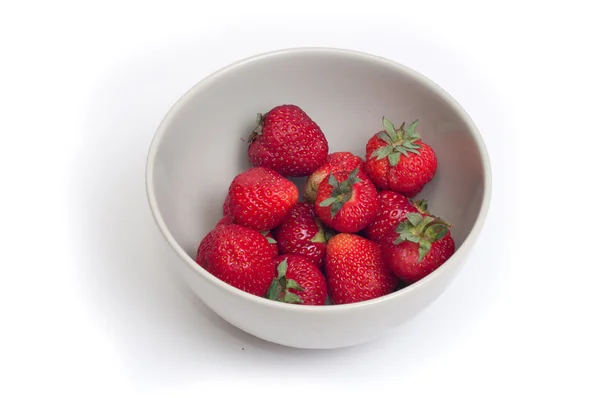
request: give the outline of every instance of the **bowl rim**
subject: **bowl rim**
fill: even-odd
[[[487,148],[479,130],[464,108],[445,90],[426,76],[396,61],[374,54],[350,49],[334,47],[316,47],[291,47],[264,52],[240,59],[209,74],[190,88],[173,104],[160,123],[151,141],[147,155],[145,175],[146,195],[153,218],[160,232],[174,251],[189,268],[215,286],[242,299],[251,301],[256,304],[283,310],[301,313],[331,313],[378,305],[387,301],[400,299],[413,293],[459,265],[460,257],[466,257],[479,236],[488,214],[491,199],[492,183],[491,165]],[[482,160],[484,191],[480,209],[474,224],[462,244],[448,260],[445,264],[415,283],[384,296],[356,303],[316,306],[292,305],[271,300],[251,294],[230,285],[211,274],[195,262],[178,243],[167,227],[158,206],[154,183],[154,167],[158,150],[173,118],[186,103],[206,86],[224,74],[246,64],[289,54],[301,54],[308,55],[317,53],[333,53],[376,62],[391,67],[413,79],[433,91],[448,104],[465,123],[476,144]]]

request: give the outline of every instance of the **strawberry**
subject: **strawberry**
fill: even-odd
[[[410,203],[415,207],[416,211],[425,216],[425,215],[429,215],[430,213],[428,209],[428,204],[427,200],[423,199],[415,200],[410,199]]]
[[[366,174],[360,172],[358,167],[351,171],[340,171],[331,173],[328,180],[323,180],[318,188],[315,207],[317,216],[328,226],[339,232],[357,232],[371,223],[377,215],[379,205],[376,188]]]
[[[265,167],[254,167],[236,176],[229,187],[229,210],[235,223],[260,231],[270,230],[280,224],[287,214],[297,202],[299,194],[297,187],[290,181],[286,179],[276,172]]]
[[[398,279],[384,263],[382,253],[381,245],[354,234],[342,233],[331,238],[328,243],[326,257],[326,273],[330,298],[336,304],[353,303],[372,299],[392,293],[398,283]]]
[[[282,105],[274,108],[264,115],[258,114],[257,126],[249,137],[248,157],[254,167],[261,166],[270,168],[287,177],[295,177],[308,176],[326,161],[327,155],[329,150],[328,143],[321,129],[301,108],[295,105]]]
[[[294,207],[282,222],[273,232],[275,238],[281,253],[286,253],[303,255],[314,262],[317,267],[322,268],[323,262],[325,255],[327,237],[332,233],[325,228],[315,214],[314,205],[301,202],[303,203],[297,203]]]
[[[417,195],[427,183],[433,179],[437,169],[437,157],[432,148],[423,142],[416,130],[418,119],[405,128],[403,123],[398,130],[389,120],[383,117],[384,130],[377,133],[368,141],[366,148],[366,169],[373,182],[378,188],[393,190],[411,198]]]
[[[351,171],[360,165],[360,171],[366,174],[365,163],[361,158],[349,152],[336,152],[327,156],[326,162],[310,175],[304,187],[303,193],[306,200],[311,203],[315,202],[319,184],[332,172],[339,171]]]
[[[215,228],[217,228],[221,226],[234,224],[232,216],[229,214],[227,214],[222,217],[216,225]]]
[[[266,238],[272,250],[273,254],[273,256],[277,256],[279,254],[279,250],[277,242],[274,238],[274,237],[271,231],[260,231],[262,235]]]
[[[416,196],[423,190],[424,186],[421,186],[421,187],[417,189],[412,191],[404,192],[403,195],[408,198],[413,198]]]
[[[271,231],[258,231],[266,238],[269,243],[273,253],[273,257],[278,256],[279,252],[277,243],[272,234]],[[234,224],[232,216],[229,214],[223,216],[220,221],[216,224],[215,228],[225,225],[229,225]]]
[[[406,214],[406,220],[399,224],[396,230],[391,232],[392,238],[383,243],[383,254],[385,263],[395,275],[405,282],[411,284],[423,278],[441,266],[455,252],[455,243],[449,231],[450,225],[439,218],[415,212]]]
[[[325,278],[319,269],[315,267],[312,261],[303,256],[294,254],[287,254],[276,257],[275,262],[277,264],[277,276],[271,284],[266,297],[271,300],[279,301],[288,303],[308,305],[324,305],[327,294],[327,286]]]
[[[398,224],[406,218],[406,214],[412,212],[416,212],[417,208],[412,204],[410,200],[401,194],[390,190],[379,191],[379,208],[377,216],[373,222],[366,227],[363,231],[365,237],[378,243],[382,243],[385,237],[396,228]]]
[[[274,262],[273,249],[264,236],[257,231],[238,225],[230,224],[221,226],[210,231],[202,240],[197,251],[196,262],[210,273],[230,285],[254,295],[264,297],[276,273]]]

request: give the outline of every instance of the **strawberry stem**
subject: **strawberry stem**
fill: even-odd
[[[451,228],[451,225],[448,223],[438,218],[426,224],[422,231],[422,234],[425,235],[425,234],[430,227],[437,225],[442,225],[448,228]]]
[[[254,142],[261,134],[262,136],[262,129],[264,122],[264,117],[265,116],[258,112],[256,121],[257,125],[250,135],[248,140],[248,144]]]
[[[422,199],[414,201],[411,200],[412,205],[417,208],[418,211],[423,214],[428,214],[428,204],[426,199]]]

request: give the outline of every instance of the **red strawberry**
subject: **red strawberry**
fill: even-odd
[[[382,250],[379,244],[354,234],[342,233],[331,238],[327,245],[326,264],[326,273],[330,298],[336,304],[353,303],[372,299],[386,295],[393,292],[399,280],[383,262]]]
[[[398,130],[384,116],[383,120],[384,130],[377,133],[368,141],[366,148],[366,168],[370,177],[375,185],[381,189],[389,189],[402,193],[408,197],[413,197],[421,191],[425,185],[433,179],[437,169],[437,157],[432,148],[423,142],[416,130],[418,121],[414,122],[404,129],[404,122]]]
[[[321,129],[302,109],[295,105],[282,105],[274,108],[264,115],[258,114],[258,125],[250,136],[248,152],[250,162],[254,166],[261,166],[270,168],[287,177],[293,177],[308,176],[325,162],[329,150],[327,141]]]
[[[269,243],[273,253],[273,256],[277,256],[279,253],[278,245],[276,240],[275,240],[273,235],[271,231],[261,231],[261,234],[266,238]]]
[[[230,214],[226,214],[228,215],[224,215],[216,225],[215,228],[226,225],[229,225],[234,224],[233,219]]]
[[[276,274],[273,259],[273,250],[265,237],[258,232],[239,225],[231,224],[221,226],[210,231],[201,242],[197,250],[196,262],[213,275],[234,287],[255,295],[263,297],[267,292],[270,285]]]
[[[325,256],[327,236],[330,232],[325,230],[320,220],[316,216],[313,204],[306,203],[297,203],[280,225],[272,232],[276,240],[281,253],[287,253],[303,255],[313,261],[316,266],[322,268],[323,262]]]
[[[350,152],[336,152],[329,155],[325,163],[310,175],[304,187],[304,197],[308,202],[315,203],[317,192],[319,184],[332,172],[339,171],[351,171],[360,166],[360,171],[366,173],[365,164],[361,157],[356,156]]]
[[[268,299],[290,303],[308,305],[324,305],[327,294],[327,286],[325,278],[319,269],[315,267],[312,261],[302,255],[289,254],[276,257],[275,262],[277,266],[278,275],[273,281],[268,291],[267,296]]]
[[[424,186],[421,186],[421,187],[415,190],[407,192],[405,192],[402,194],[408,198],[413,198],[416,196],[423,190]]]
[[[379,205],[376,188],[365,173],[359,173],[359,166],[351,172],[347,171],[332,172],[327,180],[323,180],[318,188],[315,208],[317,216],[328,226],[339,232],[357,232],[371,223],[377,215]]]
[[[273,258],[279,254],[278,247],[277,243],[272,234],[271,231],[260,231],[261,234],[266,237],[269,243],[273,253]],[[223,216],[221,220],[216,224],[215,228],[225,225],[229,225],[234,224],[232,216],[229,214],[224,216]]]
[[[406,220],[398,225],[396,231],[391,231],[392,238],[387,239],[383,246],[384,261],[393,273],[406,283],[413,283],[425,277],[442,265],[455,252],[455,243],[449,232],[450,225],[438,218],[414,212],[406,215]]]
[[[381,244],[385,237],[396,228],[398,224],[406,218],[406,214],[412,212],[416,212],[417,210],[410,200],[401,194],[390,190],[379,191],[379,208],[377,216],[373,222],[364,229],[364,235],[369,239]]]
[[[235,177],[229,188],[229,210],[235,223],[244,226],[261,231],[269,230],[279,225],[298,200],[299,193],[297,188],[293,183],[274,171],[263,167],[255,167],[244,172]]]

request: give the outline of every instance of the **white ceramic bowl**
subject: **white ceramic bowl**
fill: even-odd
[[[228,322],[255,336],[279,344],[302,348],[336,348],[367,342],[389,332],[412,317],[431,303],[446,289],[462,266],[484,223],[491,195],[491,176],[488,155],[477,128],[459,104],[437,85],[411,69],[386,59],[353,51],[323,48],[301,48],[271,52],[243,60],[219,70],[190,89],[172,108],[161,123],[151,144],[147,161],[146,180],[149,205],[159,229],[179,258],[174,265],[196,294],[213,310]],[[279,303],[245,293],[217,279],[196,264],[194,259],[198,244],[222,216],[222,203],[232,178],[248,167],[246,138],[255,125],[256,114],[285,103],[297,104],[321,126],[329,142],[330,151],[350,151],[364,158],[366,141],[381,128],[381,120],[383,115],[398,124],[420,119],[419,130],[423,138],[437,153],[439,165],[437,174],[418,197],[427,198],[432,211],[453,224],[452,234],[458,246],[455,254],[440,268],[419,282],[387,296],[355,304],[314,307]]]

